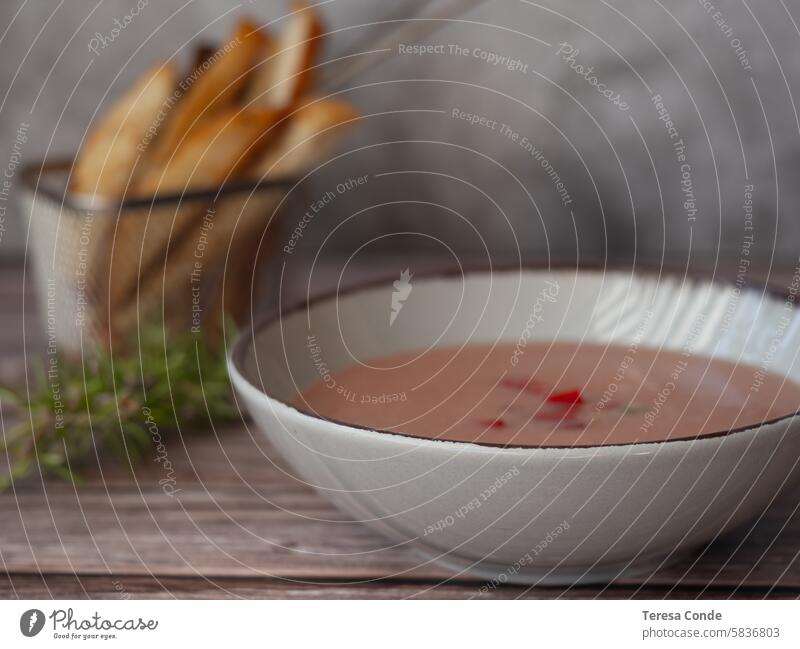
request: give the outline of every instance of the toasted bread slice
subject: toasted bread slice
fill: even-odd
[[[158,127],[160,113],[175,90],[177,78],[174,66],[169,64],[159,64],[142,75],[128,91],[124,93],[91,131],[82,148],[74,166],[71,182],[72,191],[83,194],[111,198],[121,198],[129,184],[138,158],[151,135]]]
[[[239,25],[233,37],[228,43],[202,62],[181,85],[184,95],[172,110],[155,145],[154,160],[162,162],[169,159],[188,137],[190,132],[207,116],[234,103],[247,79],[258,54],[266,47],[268,40],[264,32],[248,21],[243,21]]]
[[[136,194],[150,196],[167,193],[180,193],[199,188],[216,188],[233,179],[260,150],[260,138],[279,116],[276,112],[258,108],[243,109],[233,106],[206,119],[195,129],[165,168],[152,167],[143,174],[136,188]],[[133,218],[120,220],[118,239],[126,248],[135,250],[137,254],[128,254],[115,260],[112,294],[112,305],[120,305],[130,300],[142,276],[164,259],[171,245],[184,237],[184,233],[194,222],[199,222],[206,205],[195,201],[186,201],[166,215],[161,207],[148,218]]]
[[[111,108],[93,128],[84,143],[74,165],[70,189],[91,199],[121,200],[142,167],[140,156],[148,141],[157,132],[162,112],[175,91],[177,77],[174,65],[160,64],[148,70],[117,100]],[[98,332],[104,330],[112,243],[117,222],[111,214],[99,214],[95,219],[88,215],[79,219],[65,219],[63,237],[86,237],[85,256],[79,261],[85,265],[86,281],[94,296],[88,307]]]
[[[267,176],[279,176],[295,174],[320,162],[330,151],[337,138],[341,137],[341,128],[355,122],[359,115],[351,105],[336,99],[322,99],[308,103],[291,116],[288,126],[283,130],[275,142],[266,148],[253,166],[251,175],[259,180]]]
[[[204,240],[202,266],[213,267],[231,254],[232,247],[238,251],[226,273],[224,311],[240,318],[249,303],[251,285],[255,280],[251,275],[258,272],[258,264],[248,249],[248,243],[259,241],[265,231],[275,233],[275,227],[269,230],[275,207],[281,199],[282,193],[262,191],[249,195],[228,198],[221,203],[213,218],[213,228],[195,234],[186,230],[177,240],[173,235],[174,245],[170,250],[168,263],[156,273],[152,267],[139,289],[138,316],[136,302],[130,299],[117,318],[117,326],[129,327],[142,315],[162,304],[177,305],[191,295],[192,272],[196,262],[196,251],[201,236]],[[357,113],[349,104],[333,99],[324,99],[307,104],[292,115],[288,125],[247,168],[247,174],[256,179],[297,174],[324,159],[345,127],[357,120]],[[222,309],[222,302],[218,299],[208,304],[218,310]],[[268,254],[271,244],[265,242],[262,254]],[[194,213],[195,221],[201,219]]]
[[[287,109],[294,105],[308,89],[312,81],[313,66],[322,43],[323,26],[318,14],[315,10],[296,2],[296,11],[290,16],[284,32],[277,41],[264,48],[262,55],[264,60],[256,67],[247,87],[245,99],[262,106],[275,109]]]
[[[203,265],[212,266],[228,259],[225,281],[224,310],[240,322],[249,304],[251,287],[257,286],[259,262],[255,259],[256,246],[266,231],[267,239],[261,246],[261,263],[272,250],[271,239],[278,231],[271,223],[276,206],[283,196],[283,192],[262,190],[251,195],[228,198],[221,203],[214,217],[214,228],[204,233]],[[256,179],[301,173],[323,159],[342,134],[342,127],[354,122],[358,115],[350,105],[335,99],[324,99],[307,104],[290,117],[288,124],[277,138],[269,142],[266,149],[248,168],[248,174],[256,174]],[[140,294],[140,308],[143,312],[161,303],[162,287],[164,304],[176,304],[191,294],[190,277],[195,260],[194,253],[198,244],[198,235],[182,236],[171,251],[163,276],[150,275]],[[135,312],[120,316],[130,322],[135,320]],[[220,311],[223,307],[220,295],[213,308]]]
[[[141,196],[153,196],[161,194],[180,193],[199,188],[215,188],[232,176],[260,150],[258,140],[280,117],[279,112],[258,108],[241,109],[237,106],[232,106],[204,119],[197,125],[163,168],[153,165],[143,171],[135,187],[135,194]]]
[[[251,280],[241,274],[243,268],[248,275],[257,264],[251,255],[272,218],[283,193],[276,191],[233,196],[221,200],[210,217],[213,225],[209,228],[209,214],[192,213],[192,222],[198,226],[188,228],[172,245],[164,262],[152,265],[148,271],[142,270],[137,299],[136,283],[133,291],[112,310],[113,328],[121,332],[130,331],[137,322],[149,317],[162,305],[165,309],[164,319],[176,325],[185,326],[192,309],[193,292],[201,284],[204,288],[200,298],[202,311],[222,308],[221,296],[207,291],[215,289],[206,282],[217,275],[221,265],[226,259],[234,266],[225,273],[234,275],[225,282],[230,289],[232,282],[241,281],[241,286],[237,286],[235,300],[247,300],[250,294]],[[226,294],[226,309],[230,312],[240,307],[229,304],[234,293]],[[270,243],[264,243],[264,248],[271,248]],[[216,290],[223,289],[221,282]],[[198,259],[198,250],[203,251]],[[197,273],[199,263],[201,272]]]

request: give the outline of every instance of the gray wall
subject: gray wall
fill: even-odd
[[[444,45],[446,54],[399,55],[359,79],[360,87],[346,93],[366,116],[339,151],[344,154],[314,174],[304,189],[309,197],[320,195],[350,175],[371,174],[367,185],[340,198],[312,223],[301,245],[312,252],[340,224],[324,250],[349,251],[365,243],[370,251],[428,245],[442,254],[489,251],[506,257],[519,247],[526,256],[585,254],[659,259],[663,250],[670,257],[713,260],[715,254],[738,261],[746,224],[743,206],[746,185],[753,185],[754,256],[791,266],[800,250],[798,171],[800,51],[800,7],[795,3],[718,2],[719,11],[703,0],[542,1],[492,0],[425,42]],[[0,164],[74,152],[97,108],[151,62],[176,53],[185,60],[190,39],[218,39],[241,12],[272,19],[286,11],[283,3],[254,1],[233,12],[234,2],[153,0],[97,55],[87,47],[95,32],[105,36],[137,6],[135,0],[4,1],[0,6],[0,151]],[[332,0],[322,8],[333,31],[326,57],[339,56],[362,30],[348,27],[376,20],[390,10],[405,16],[416,3]],[[21,252],[26,232],[14,198],[20,181],[13,173],[5,208],[0,256]],[[510,69],[473,57],[474,47],[518,59],[520,69]],[[622,111],[573,67],[593,66],[592,77],[629,106]],[[499,129],[502,122],[537,146],[549,168]],[[496,127],[473,125],[451,116],[454,107],[498,123]],[[679,135],[671,138],[652,98],[659,93]],[[693,190],[695,203],[687,207],[681,180]],[[450,44],[468,47],[467,57],[450,54]],[[679,160],[673,144],[683,139],[686,161]],[[18,128],[28,123],[26,143],[18,142]],[[557,50],[580,50],[571,60]],[[377,238],[397,231],[415,233]]]

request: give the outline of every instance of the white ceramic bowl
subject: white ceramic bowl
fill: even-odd
[[[296,391],[357,360],[438,346],[478,342],[517,342],[526,327],[532,339],[628,344],[638,334],[643,345],[680,349],[690,338],[697,353],[755,365],[800,381],[800,321],[789,300],[728,285],[673,276],[568,270],[519,270],[411,279],[414,287],[394,325],[389,324],[393,287],[389,282],[321,299],[265,322],[239,339],[228,361],[234,387],[259,428],[302,479],[354,518],[377,529],[396,543],[407,543],[456,572],[466,571],[495,582],[562,584],[610,580],[657,567],[680,552],[706,542],[763,511],[781,489],[795,484],[800,453],[800,423],[794,413],[755,427],[687,440],[582,448],[507,448],[415,438],[328,421],[303,413],[288,405]],[[532,328],[529,321],[534,301],[549,281],[558,283],[558,299],[548,304]]]

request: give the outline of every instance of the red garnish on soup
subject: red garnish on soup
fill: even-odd
[[[574,390],[564,391],[550,395],[546,400],[550,403],[554,403],[574,405],[582,404],[584,401],[581,392],[576,389]]]

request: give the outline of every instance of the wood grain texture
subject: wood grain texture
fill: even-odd
[[[480,580],[453,576],[403,546],[396,546],[332,508],[308,486],[296,479],[260,436],[243,421],[241,425],[208,432],[189,431],[164,437],[176,492],[169,496],[159,482],[168,476],[162,463],[146,462],[134,469],[108,462],[96,463],[81,486],[33,477],[0,498],[0,597],[187,598],[217,597],[270,598],[429,598],[676,597],[796,597],[800,592],[800,499],[797,492],[786,494],[756,522],[647,576],[601,588],[562,589],[505,587],[482,593]],[[36,325],[32,295],[24,292],[21,269],[3,269],[0,294],[8,306],[2,316],[9,326],[0,333],[0,375],[17,375],[24,362],[21,340],[23,328],[22,297],[25,293],[25,330]],[[26,339],[28,351],[40,349],[44,336],[32,330]]]
[[[13,574],[0,577],[0,598],[49,599],[285,599],[513,599],[662,599],[666,597],[678,597],[682,599],[716,599],[730,595],[728,589],[677,589],[671,592],[656,588],[642,589],[624,586],[614,586],[601,591],[595,588],[528,588],[504,586],[490,593],[482,593],[469,584],[438,584],[384,580],[369,584],[331,584],[305,585],[270,579],[224,578],[201,579],[197,578],[110,576],[59,575],[51,574],[42,576]],[[748,588],[737,592],[736,597],[743,599],[762,599],[766,597],[797,600],[797,591],[772,590]]]

